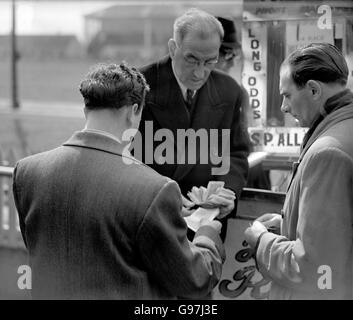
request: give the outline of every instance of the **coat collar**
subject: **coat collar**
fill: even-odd
[[[177,130],[182,129],[186,130],[191,128],[196,131],[203,128],[210,129],[214,129],[218,128],[224,114],[226,105],[222,100],[218,90],[218,85],[214,77],[216,71],[212,71],[207,81],[197,92],[194,115],[191,123],[183,98],[182,92],[172,69],[171,58],[168,56],[157,62],[156,81],[154,88],[155,92],[154,97],[148,102],[154,117],[161,127],[170,129],[173,133],[174,137],[177,137]],[[177,166],[172,179],[180,180],[193,168],[195,164]],[[184,157],[181,153],[178,157]],[[195,161],[198,163],[199,159]]]
[[[346,119],[353,118],[353,93],[348,89],[336,94],[328,99],[325,104],[324,108],[326,115],[318,118],[313,125],[308,131],[304,139],[302,147],[302,151],[300,157],[301,160],[304,155],[317,138],[324,133],[324,132],[335,124]]]
[[[143,164],[143,163],[134,158],[132,155],[125,153],[128,149],[116,140],[104,135],[98,133],[87,131],[76,131],[69,139],[69,140],[64,143],[63,146],[72,146],[86,148],[100,151],[112,154],[120,157],[129,159],[129,162],[133,162],[137,164]]]
[[[353,94],[348,88],[328,99],[324,107],[326,113],[325,117],[321,116],[315,121],[313,125],[306,134],[302,145],[299,160],[293,164],[292,175],[290,182],[287,187],[287,191],[289,190],[292,183],[297,172],[299,165],[304,157],[304,156],[311,146],[318,138],[320,136],[330,128],[337,123],[344,120],[353,118]]]
[[[196,130],[203,128],[217,128],[223,116],[225,106],[217,89],[217,85],[214,78],[214,71],[212,71],[207,81],[197,92],[195,112],[192,123],[190,123],[189,114],[185,106],[181,90],[172,70],[171,59],[169,56],[161,60],[157,64],[157,70],[156,83],[154,87],[155,93],[153,98],[149,103],[152,112],[162,128],[169,128],[175,134],[178,129],[185,129],[192,128]]]

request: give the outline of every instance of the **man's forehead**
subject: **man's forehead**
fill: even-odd
[[[280,89],[284,87],[287,87],[291,85],[291,76],[290,67],[286,65],[284,66],[282,66],[280,70],[280,82],[279,80]]]
[[[187,32],[184,37],[182,41],[183,45],[190,45],[194,43],[202,43],[211,47],[212,46],[217,46],[219,50],[221,44],[221,40],[220,36],[216,33],[215,32],[209,33],[202,33],[202,31],[190,30],[192,31]]]
[[[289,65],[285,64],[281,66],[280,71],[280,78],[289,78],[290,76],[291,70]]]
[[[218,56],[219,50],[217,46],[213,46],[208,44],[202,45],[196,45],[195,43],[187,46],[183,47],[183,51],[185,55],[192,56],[202,59],[214,58]]]

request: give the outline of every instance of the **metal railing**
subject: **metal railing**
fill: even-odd
[[[0,246],[4,246],[14,248],[23,248],[24,245],[20,231],[17,211],[13,200],[12,183],[13,167],[0,166]]]

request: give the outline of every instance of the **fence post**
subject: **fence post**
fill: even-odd
[[[3,215],[4,217],[4,204],[5,206],[4,199],[4,184],[5,178],[1,176],[0,177],[0,244],[3,243],[4,239],[4,232],[3,228],[4,220]],[[3,155],[1,148],[0,149],[0,167],[3,163]]]
[[[9,180],[8,193],[9,217],[9,246],[13,247],[17,247],[19,243],[18,219],[17,211],[14,202],[12,187],[12,184]],[[15,164],[17,159],[14,150],[11,148],[9,153],[8,160],[10,166],[14,167]]]

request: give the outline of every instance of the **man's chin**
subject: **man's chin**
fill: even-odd
[[[190,83],[189,89],[194,90],[198,90],[203,86],[205,82],[204,81],[200,81],[198,82],[194,82]]]
[[[300,120],[296,120],[297,126],[305,128],[310,126],[307,124],[307,123]]]
[[[302,121],[296,117],[293,116],[296,126],[298,126],[302,127],[303,125],[302,126]]]

